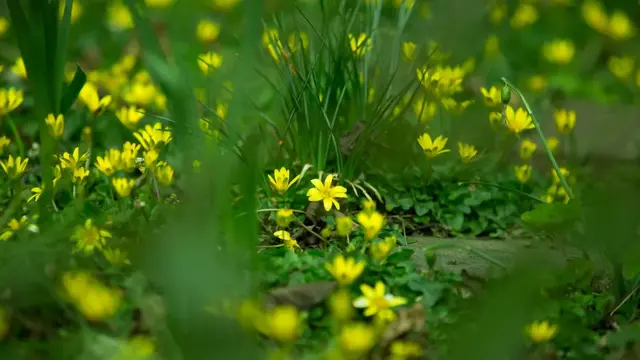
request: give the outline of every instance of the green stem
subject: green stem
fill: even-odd
[[[541,203],[546,203],[541,199],[539,198],[520,190],[506,187],[496,184],[487,182],[479,181],[470,181],[466,182],[461,182],[458,184],[480,185],[482,185],[494,187],[503,190],[512,192],[522,196],[527,197],[531,199]]]
[[[521,99],[535,126],[535,128],[541,140],[543,146],[562,185],[564,189],[568,195],[570,199],[574,198],[573,192],[571,190],[564,176],[561,172],[558,164],[548,144],[540,126],[540,124],[536,118],[529,104],[524,96],[521,91],[504,77],[500,79],[515,92]]]
[[[426,250],[428,249],[434,251],[439,249],[450,248],[457,248],[465,250],[478,256],[488,261],[501,268],[506,269],[508,268],[506,264],[499,260],[489,255],[484,252],[469,246],[462,245],[455,243],[439,243],[424,249]]]
[[[25,154],[24,145],[21,138],[18,130],[14,122],[11,117],[7,114],[6,117],[8,123],[14,136],[16,143],[18,147],[20,158],[24,158]]]

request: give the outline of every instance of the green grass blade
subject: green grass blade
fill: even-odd
[[[87,78],[86,74],[78,64],[76,67],[76,71],[70,84],[66,88],[60,102],[60,113],[65,114],[69,110],[76,100],[80,91],[83,87],[86,82]]]

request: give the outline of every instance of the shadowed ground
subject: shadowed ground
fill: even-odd
[[[565,255],[560,251],[544,245],[534,245],[534,241],[528,240],[479,240],[457,239],[446,239],[431,237],[410,237],[408,246],[415,251],[414,260],[420,269],[426,267],[426,262],[424,256],[424,249],[442,244],[456,245],[435,250],[437,256],[436,269],[458,273],[464,270],[472,276],[485,279],[495,274],[500,274],[499,266],[493,265],[492,261],[475,252],[481,252],[507,266],[513,265],[514,261],[521,257],[526,257],[545,260],[545,265],[554,264],[561,266],[566,263],[566,258],[574,258],[580,256],[579,252],[573,250],[567,251]]]

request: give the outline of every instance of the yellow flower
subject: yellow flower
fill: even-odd
[[[444,148],[448,140],[449,139],[440,135],[433,140],[428,133],[424,133],[418,138],[418,142],[421,147],[425,152],[428,157],[433,158],[443,153],[449,152],[450,150]]]
[[[575,48],[573,43],[569,40],[559,39],[554,40],[543,45],[543,54],[546,60],[552,63],[563,65],[567,64],[571,62],[575,54]]]
[[[547,86],[547,81],[545,77],[541,75],[531,75],[527,80],[527,86],[531,91],[536,92],[540,92],[544,90]]]
[[[0,17],[0,37],[2,37],[7,31],[9,27],[9,21],[4,17]]]
[[[135,186],[135,182],[133,179],[121,178],[113,178],[112,180],[112,184],[117,193],[119,197],[129,197],[134,186]]]
[[[143,360],[150,359],[155,352],[155,348],[156,346],[154,340],[148,336],[142,335],[136,335],[126,342],[121,349],[112,360]]]
[[[29,159],[23,159],[19,156],[15,158],[10,154],[6,161],[0,161],[0,165],[6,174],[8,175],[9,179],[16,179],[22,175],[26,171],[26,167],[28,163]]]
[[[174,1],[175,0],[144,0],[146,6],[150,8],[165,8],[171,5]]]
[[[125,101],[131,104],[136,104],[145,107],[150,106],[153,102],[158,97],[159,91],[152,82],[133,81],[123,92],[122,96]]]
[[[404,340],[396,340],[391,344],[390,351],[391,354],[390,359],[393,360],[398,360],[412,358],[418,358],[422,357],[423,353],[422,346],[418,343],[414,341]]]
[[[350,217],[346,216],[341,216],[336,218],[336,231],[338,235],[344,237],[348,236],[351,232],[353,227],[353,221]]]
[[[562,109],[558,109],[554,111],[554,116],[556,127],[559,133],[563,134],[567,134],[571,133],[575,125],[576,121],[576,115],[575,111],[571,110]]]
[[[81,155],[80,155],[78,146],[73,150],[73,154],[66,152],[61,156],[58,156],[58,160],[60,161],[60,164],[63,169],[71,169],[72,171],[84,165],[82,163],[86,161],[89,155],[87,151]]]
[[[501,95],[501,90],[494,86],[493,86],[488,89],[484,88],[486,87],[481,87],[480,89],[483,96],[486,104],[490,107],[494,107],[498,106],[502,104]]]
[[[559,144],[560,140],[556,137],[548,137],[547,139],[546,137],[547,144],[549,148],[552,153],[556,150]]]
[[[609,25],[609,20],[607,15],[601,3],[597,1],[591,0],[587,0],[583,2],[581,10],[583,18],[588,25],[592,28],[602,33],[606,33]]]
[[[268,330],[264,324],[264,313],[260,305],[256,300],[252,299],[246,299],[242,300],[236,310],[236,317],[243,328],[247,330],[252,330],[257,328],[265,332]]]
[[[328,301],[328,305],[331,312],[332,317],[336,320],[342,322],[349,320],[353,315],[354,311],[353,310],[351,294],[348,288],[340,288],[329,297]]]
[[[460,156],[462,160],[466,162],[470,162],[477,154],[478,152],[476,148],[472,145],[468,144],[464,144],[460,142],[458,142],[458,151]]]
[[[273,339],[281,342],[290,343],[296,340],[301,331],[302,321],[299,313],[297,309],[290,305],[282,305],[276,307],[264,316],[264,328],[266,335]]]
[[[636,31],[635,26],[633,23],[625,13],[619,10],[615,10],[610,16],[607,30],[607,34],[614,39],[619,40],[629,39],[635,35]]]
[[[346,259],[341,255],[337,255],[334,259],[332,263],[326,263],[325,268],[334,278],[339,285],[343,286],[347,286],[353,283],[355,279],[361,275],[365,267],[365,261],[357,261],[352,257]]]
[[[540,322],[534,322],[530,324],[525,328],[525,332],[532,341],[536,343],[545,342],[552,339],[557,333],[558,329],[556,325],[552,325],[545,321]]]
[[[19,220],[14,218],[9,221],[4,230],[0,235],[0,241],[6,241],[13,237],[16,233],[24,229],[29,225],[27,216],[22,216]]]
[[[154,149],[158,149],[172,141],[172,134],[170,129],[157,122],[153,126],[147,125],[142,129],[138,131],[133,134],[134,136],[142,146],[146,150]]]
[[[86,179],[90,173],[88,170],[83,167],[79,167],[73,170],[73,174],[72,181],[75,183],[80,183]]]
[[[117,167],[122,170],[131,171],[136,168],[137,155],[141,147],[139,144],[135,144],[128,141],[124,143],[122,151],[119,157],[120,161]],[[117,162],[117,158],[115,160],[111,160]]]
[[[91,219],[86,219],[84,226],[77,227],[71,239],[76,243],[76,249],[79,251],[83,251],[88,254],[91,253],[96,249],[101,249],[105,244],[107,239],[111,238],[111,234],[107,231],[94,226]]]
[[[111,265],[116,266],[129,265],[131,264],[126,253],[117,248],[105,248],[102,252],[104,256]]]
[[[309,42],[309,38],[307,33],[301,32],[290,33],[288,40],[289,49],[293,52],[294,52],[299,48],[299,44],[301,45],[303,49],[307,49]]]
[[[173,180],[174,174],[174,170],[166,161],[162,161],[157,164],[155,171],[156,178],[160,184],[167,186],[171,184]]]
[[[314,186],[314,188],[309,189],[306,195],[310,202],[322,201],[326,211],[330,211],[333,206],[338,210],[340,210],[340,206],[336,198],[347,198],[346,188],[342,186],[332,186],[333,176],[334,175],[330,174],[325,178],[324,184],[320,179],[312,179],[311,182]]]
[[[560,179],[555,169],[552,169],[552,173],[553,183],[556,184],[560,184]],[[569,177],[570,173],[566,168],[560,168],[560,172],[565,179],[566,179]]]
[[[127,6],[121,3],[117,2],[113,2],[108,6],[107,11],[107,16],[109,25],[115,29],[120,30],[124,30],[133,28],[134,24],[132,15]]]
[[[368,37],[366,33],[361,33],[358,35],[348,34],[349,44],[351,49],[356,56],[362,56],[368,51],[372,49],[372,41]]]
[[[114,315],[119,308],[122,300],[122,296],[120,291],[106,287],[93,277],[85,273],[65,273],[63,276],[63,284],[70,299],[76,307],[85,317],[88,321],[101,321]]]
[[[492,24],[496,25],[500,23],[507,15],[507,9],[506,4],[502,1],[493,1],[490,10],[489,15],[489,19]]]
[[[62,169],[60,165],[58,164],[54,166],[53,171],[54,178],[53,181],[53,186],[55,187],[57,183],[62,177]]]
[[[82,14],[83,11],[82,4],[80,4],[78,0],[74,0],[72,3],[71,14],[70,19],[72,24],[73,24],[79,19]],[[59,11],[59,15],[61,19],[63,17],[65,5],[64,7],[64,1],[61,1],[60,4]]]
[[[19,107],[22,103],[24,99],[24,92],[15,88],[4,88],[0,90],[0,118],[4,115],[8,114]]]
[[[495,57],[496,55],[500,54],[500,40],[497,35],[493,34],[489,36],[485,42],[484,49],[484,56],[486,59],[490,59]]]
[[[241,0],[212,0],[212,3],[215,8],[221,11],[229,11],[233,9]]]
[[[514,168],[514,172],[517,180],[522,184],[526,183],[530,178],[532,173],[532,168],[531,166],[527,164],[522,164],[524,165],[516,166]]]
[[[0,153],[1,155],[4,151],[4,150],[11,142],[9,138],[5,136],[0,136]]]
[[[474,103],[474,100],[467,100],[460,102],[459,102],[452,98],[443,98],[441,99],[441,103],[443,106],[443,108],[451,113],[455,114],[459,114],[463,112],[467,107]]]
[[[293,210],[289,209],[279,209],[277,212],[276,217],[276,221],[277,225],[281,228],[285,228],[289,226],[293,218]]]
[[[96,165],[95,163],[96,168],[106,176],[111,176],[115,172],[117,164],[119,161],[120,155],[120,151],[116,149],[110,149],[104,157],[100,156],[96,156]],[[109,154],[115,155],[116,164],[113,163]]]
[[[220,33],[220,25],[216,22],[209,20],[201,20],[197,26],[196,34],[198,39],[203,42],[210,42],[215,41],[218,37]]]
[[[11,71],[14,73],[22,79],[26,79],[27,75],[26,68],[22,57],[18,57],[15,62],[13,66],[12,64]]]
[[[381,261],[385,260],[390,253],[396,246],[396,240],[395,236],[388,236],[384,240],[373,243],[370,248],[370,254],[373,259],[377,261]]]
[[[296,240],[292,238],[290,233],[287,231],[283,230],[279,230],[275,232],[274,233],[274,237],[275,236],[283,241],[284,246],[291,251],[294,252],[296,248],[300,248]]]
[[[532,121],[531,117],[525,109],[519,107],[516,111],[509,105],[507,105],[505,111],[505,117],[506,125],[512,133],[518,134],[524,131],[529,129],[533,129],[535,126]]]
[[[634,69],[634,58],[630,56],[613,56],[608,59],[607,63],[609,71],[616,77],[622,80],[625,80],[630,77]]]
[[[490,112],[489,115],[489,121],[492,128],[493,129],[495,130],[500,129],[504,122],[503,118],[503,114],[499,112]]]
[[[364,323],[351,323],[353,324],[348,324],[343,327],[340,332],[339,342],[341,350],[354,358],[358,358],[366,353],[374,346],[376,338],[376,331],[372,326]]]
[[[61,114],[55,117],[53,114],[49,114],[45,119],[45,124],[49,127],[51,135],[56,139],[60,138],[64,132],[64,116]]]
[[[85,126],[82,128],[81,135],[81,140],[84,142],[90,142],[92,138],[92,130],[90,126]]]
[[[280,169],[275,169],[274,171],[273,178],[270,174],[268,177],[272,186],[279,192],[282,193],[286,192],[289,188],[299,180],[300,175],[295,176],[291,181],[289,181],[290,175],[290,171],[283,167]]]
[[[0,341],[2,341],[6,336],[9,332],[9,317],[7,312],[5,308],[1,306],[0,307]],[[0,18],[1,22],[2,18]]]
[[[437,104],[434,102],[425,101],[424,97],[418,97],[414,100],[413,107],[414,112],[420,121],[424,123],[434,118],[437,112]]]
[[[402,45],[402,53],[404,57],[404,59],[408,61],[412,61],[415,59],[417,46],[416,43],[412,42],[408,41],[410,42],[403,42]]]
[[[398,306],[406,304],[407,300],[402,297],[395,296],[386,292],[385,285],[379,280],[374,287],[364,284],[359,287],[363,295],[355,299],[353,305],[357,308],[365,308],[364,315],[368,317],[371,316],[376,316],[387,321],[393,321],[395,318],[392,308]]]
[[[537,144],[529,139],[525,139],[521,142],[520,147],[520,156],[522,160],[527,160],[531,158],[535,152],[537,148]]]
[[[531,4],[523,3],[518,6],[513,15],[510,21],[511,27],[515,29],[521,29],[527,26],[531,25],[537,21],[538,17],[538,10]]]
[[[383,215],[375,211],[363,211],[358,213],[357,217],[358,222],[362,225],[366,241],[367,240],[371,240],[375,238],[385,224],[385,219]]]
[[[30,190],[32,194],[28,199],[27,202],[37,201],[39,200],[41,196],[43,191],[43,187],[34,187]]]
[[[154,149],[150,149],[150,150],[144,152],[144,165],[149,168],[151,168],[155,167],[155,165],[159,157],[159,155],[158,151]]]
[[[84,85],[79,94],[79,98],[91,112],[95,116],[99,115],[110,105],[112,101],[112,97],[109,95],[100,98],[97,88],[94,84],[88,82],[84,84]]]
[[[327,224],[320,232],[320,236],[321,236],[326,239],[330,238],[333,234],[333,230],[332,232],[331,229]]]
[[[207,75],[212,67],[214,69],[219,69],[222,65],[223,61],[223,57],[220,53],[214,52],[207,52],[199,55],[198,60],[198,65],[203,74]]]
[[[128,107],[123,107],[119,109],[116,113],[117,117],[123,125],[130,129],[135,129],[140,121],[145,115],[142,109],[138,108],[135,106],[130,106]]]
[[[377,206],[375,202],[375,201],[369,199],[365,199],[362,204],[363,206],[363,212],[370,214],[374,212],[376,210]]]

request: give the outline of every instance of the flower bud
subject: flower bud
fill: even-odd
[[[509,86],[510,85],[505,84],[502,89],[501,94],[501,100],[504,105],[505,105],[509,104],[511,97],[511,90]]]
[[[427,264],[429,268],[433,269],[436,263],[437,259],[437,257],[436,252],[431,249],[425,249],[425,259]]]

